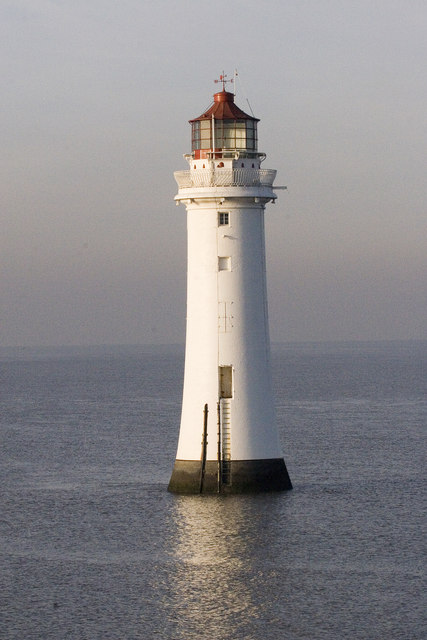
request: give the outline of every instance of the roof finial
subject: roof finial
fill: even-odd
[[[234,79],[227,79],[227,74],[223,73],[225,72],[223,71],[222,75],[219,76],[219,79],[215,79],[214,82],[217,83],[222,82],[223,87],[223,91],[225,91],[226,82],[227,83],[233,83],[234,81]]]

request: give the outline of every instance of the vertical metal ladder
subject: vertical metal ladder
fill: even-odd
[[[231,485],[231,404],[229,399],[222,398],[221,401],[221,474],[221,481],[223,485]]]

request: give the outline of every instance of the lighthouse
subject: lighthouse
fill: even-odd
[[[266,155],[258,151],[257,127],[259,120],[243,111],[235,104],[234,94],[226,90],[226,79],[221,75],[222,91],[215,93],[213,104],[200,116],[191,120],[192,151],[184,156],[189,164],[188,170],[174,172],[179,189],[174,201],[186,206],[188,244],[186,349],[181,423],[176,459],[168,488],[173,493],[242,493],[287,490],[292,488],[280,445],[275,419],[271,371],[267,297],[264,222],[265,205],[277,198],[272,187],[277,171],[260,167]]]

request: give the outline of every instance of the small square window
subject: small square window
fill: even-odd
[[[220,226],[229,225],[229,213],[227,212],[219,212],[218,218],[218,222]]]
[[[218,257],[218,267],[219,271],[230,271],[231,269],[231,258],[227,256],[228,257]]]

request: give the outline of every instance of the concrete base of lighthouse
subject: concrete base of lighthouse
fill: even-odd
[[[176,460],[168,488],[169,492],[183,494],[218,493],[231,494],[254,493],[289,490],[293,488],[283,457],[273,459],[247,460],[231,460],[230,465],[229,482],[218,482],[218,464],[216,460],[207,460],[203,475],[201,461],[185,460]]]

